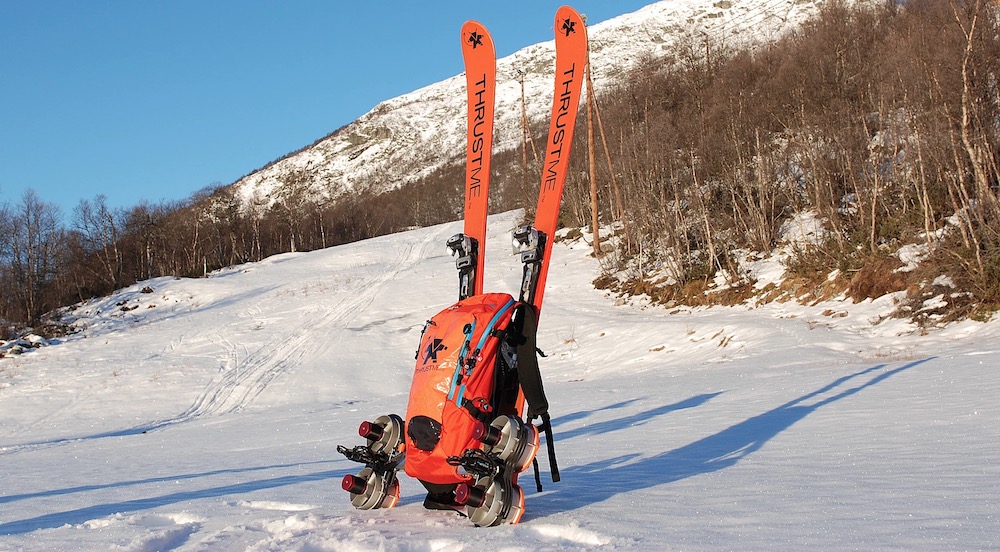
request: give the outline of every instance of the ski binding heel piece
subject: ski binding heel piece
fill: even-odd
[[[456,264],[459,274],[459,298],[463,299],[471,296],[475,287],[475,280],[481,276],[476,273],[478,259],[478,243],[476,239],[460,233],[448,239],[447,246],[452,256],[457,256]]]
[[[448,239],[447,246],[451,254],[458,257],[456,260],[456,267],[461,271],[468,270],[474,268],[474,257],[476,253],[476,240],[465,235],[466,234],[459,233]]]
[[[529,225],[525,225],[516,228],[513,232],[513,254],[520,254],[522,263],[533,263],[541,261],[543,253],[544,239],[538,230]]]

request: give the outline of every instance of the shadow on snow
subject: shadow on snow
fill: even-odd
[[[697,395],[679,402],[650,409],[618,419],[594,423],[566,431],[560,431],[556,428],[568,421],[585,418],[594,412],[592,411],[584,411],[573,413],[567,416],[560,416],[553,421],[556,442],[586,435],[599,435],[613,431],[634,428],[655,421],[658,417],[680,410],[697,407],[717,396],[723,392],[716,392]],[[609,406],[600,408],[600,411],[622,408],[637,401],[644,400],[638,398],[620,402]]]
[[[0,524],[0,536],[22,534],[41,529],[56,528],[69,524],[74,525],[124,512],[135,512],[192,500],[229,496],[321,480],[340,478],[347,472],[343,468],[296,475],[288,475],[199,489],[190,489],[154,496],[101,504],[65,511],[46,514],[28,519],[13,521]],[[0,498],[0,502],[9,502],[31,498],[50,497],[74,493],[207,477],[223,474],[231,474],[303,466],[307,464],[288,464],[237,469],[224,469],[200,473],[98,485],[86,486]],[[344,461],[321,461],[308,464],[334,463]]]
[[[554,491],[536,500],[529,511],[539,517],[552,513],[568,511],[603,501],[615,495],[664,484],[728,468],[761,448],[770,440],[796,423],[819,409],[884,381],[892,376],[933,359],[929,357],[887,370],[887,365],[881,364],[837,379],[829,384],[770,410],[679,448],[647,457],[638,452],[604,459],[584,465],[562,467],[564,483],[550,487]],[[654,421],[654,417],[683,408],[696,407],[718,394],[696,396],[681,402],[624,418],[557,434],[557,439],[618,430],[628,430],[637,424]],[[847,387],[852,381],[867,376],[872,378],[853,386]]]
[[[704,438],[674,450],[643,458],[641,452],[604,459],[584,465],[563,467],[565,483],[554,487],[554,491],[534,501],[531,511],[541,517],[549,513],[572,510],[608,499],[613,496],[728,468],[759,449],[777,435],[820,408],[857,393],[903,371],[929,361],[932,357],[887,370],[885,363],[842,377],[821,388]],[[345,469],[335,469],[300,475],[289,475],[199,489],[191,489],[156,496],[96,505],[0,524],[0,535],[24,534],[35,530],[77,524],[122,512],[140,511],[191,500],[236,495],[308,482],[343,477]],[[671,412],[700,406],[721,393],[708,393],[617,419],[557,433],[560,439],[632,429]],[[28,499],[51,497],[74,493],[226,474],[302,466],[302,464],[211,471],[203,473],[70,488],[4,497],[0,497],[0,504]],[[593,412],[581,411],[553,420],[556,425],[588,417]],[[163,426],[155,425],[92,437],[105,437],[158,429]],[[634,399],[611,405],[603,410],[623,408],[639,399]],[[871,375],[870,379],[852,387],[841,388],[856,379]],[[598,477],[600,485],[586,484]]]

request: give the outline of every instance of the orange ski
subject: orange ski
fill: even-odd
[[[536,307],[536,313],[540,313],[553,240],[557,225],[562,194],[566,178],[573,135],[586,67],[588,48],[587,30],[579,13],[569,6],[562,6],[557,10],[555,18],[556,76],[551,118],[534,227],[545,244],[537,244],[543,248],[537,271],[537,280],[530,285],[529,296],[522,298]]]
[[[481,24],[475,21],[467,21],[461,29],[462,49],[466,69],[468,113],[465,190],[464,234],[460,239],[457,235],[448,245],[459,254],[458,266],[460,273],[460,298],[481,294],[483,290],[483,273],[493,137],[495,103],[496,59],[494,44],[488,30]]]

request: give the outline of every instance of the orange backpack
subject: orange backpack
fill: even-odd
[[[468,450],[480,447],[490,422],[505,415],[520,418],[527,404],[527,419],[542,417],[542,423],[538,429],[547,432],[553,480],[559,480],[551,444],[551,433],[547,403],[541,383],[536,359],[534,309],[505,293],[488,293],[463,299],[432,317],[425,325],[418,350],[405,421],[405,472],[431,488],[470,482],[473,478],[453,461]]]
[[[466,449],[479,448],[479,442],[473,435],[476,426],[504,413],[516,414],[518,396],[510,343],[504,340],[518,302],[507,293],[489,293],[464,299],[437,314],[426,324],[420,341],[406,415],[406,451],[405,470],[408,475],[426,482],[438,484],[451,484],[469,481],[470,476],[458,473],[457,466],[448,463],[448,458],[461,455]]]

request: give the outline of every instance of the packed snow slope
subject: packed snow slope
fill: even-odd
[[[145,282],[74,310],[80,332],[57,344],[0,361],[0,550],[254,550],[348,551],[503,550],[975,550],[1000,548],[1000,350],[997,323],[966,322],[923,334],[902,320],[882,319],[892,300],[803,306],[791,303],[673,311],[607,296],[590,285],[598,269],[586,242],[556,244],[540,331],[542,365],[554,420],[562,483],[547,483],[542,494],[526,487],[526,515],[519,525],[480,530],[455,513],[425,511],[420,484],[404,476],[401,504],[392,510],[355,511],[340,487],[341,477],[359,468],[336,454],[336,444],[358,445],[357,424],[383,413],[404,413],[419,332],[425,320],[457,297],[457,275],[443,243],[461,224],[453,223],[309,253],[283,255],[191,280],[166,278]],[[517,212],[490,217],[486,289],[516,290],[520,268],[507,248]]]

